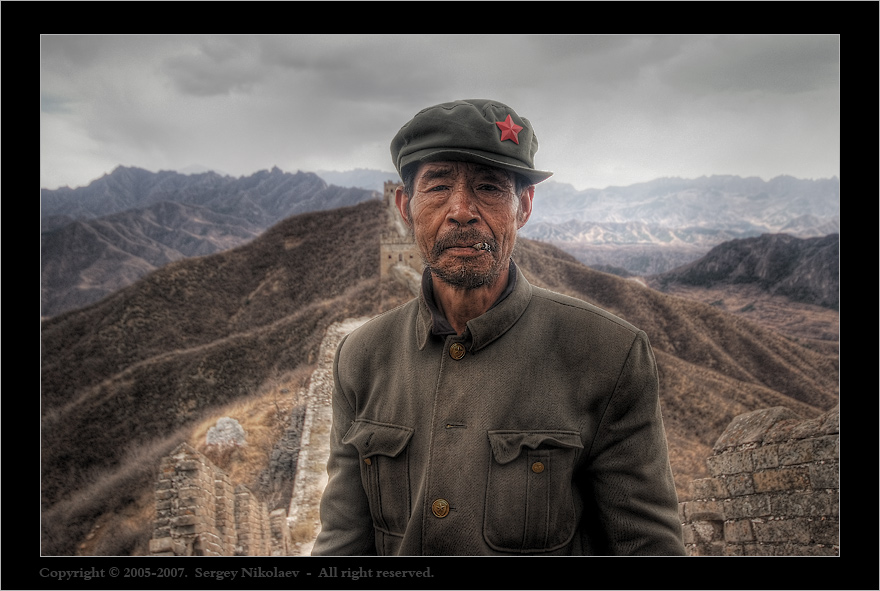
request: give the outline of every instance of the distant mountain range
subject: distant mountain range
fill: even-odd
[[[660,273],[695,260],[725,241],[768,234],[785,233],[802,239],[839,233],[839,179],[804,180],[782,175],[765,182],[760,178],[715,175],[696,179],[664,178],[629,186],[579,191],[568,185],[548,181],[537,186],[533,216],[521,232],[523,236],[552,243],[569,252],[588,265],[616,268],[625,273],[643,275]]]
[[[41,191],[41,252],[42,270],[41,315],[50,316],[90,304],[171,261],[209,254],[236,246],[253,239],[270,226],[291,215],[352,205],[376,197],[373,191],[329,185],[314,173],[285,173],[277,168],[257,172],[247,177],[234,178],[210,172],[188,175],[170,171],[150,172],[139,168],[120,167],[85,187]]]
[[[623,187],[577,191],[568,185],[549,182],[539,185],[531,221],[564,228],[563,233],[554,237],[591,242],[613,242],[692,243],[706,240],[705,234],[724,231],[723,240],[767,233],[788,233],[801,237],[810,237],[839,232],[839,179],[802,180],[782,175],[767,181],[754,177],[722,176],[714,175],[695,179],[665,178]],[[609,234],[618,234],[623,239],[603,238],[600,232],[584,232],[585,224],[595,224]],[[543,228],[536,223],[533,228]]]
[[[343,172],[324,171],[287,173],[275,168],[237,179],[210,172],[186,175],[170,171],[151,172],[132,167],[120,167],[85,187],[41,191],[42,267],[41,315],[49,316],[88,305],[171,261],[209,254],[251,241],[264,230],[291,215],[352,205],[378,196],[387,180],[398,180],[395,173],[365,169]],[[782,176],[769,181],[731,176],[712,176],[689,180],[670,177],[629,186],[579,191],[569,185],[548,181],[538,185],[533,216],[520,235],[554,244],[586,264],[624,275],[655,275],[692,262],[722,242],[769,233],[786,233],[803,238],[839,233],[839,179],[801,180]]]

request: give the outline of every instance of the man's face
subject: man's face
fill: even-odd
[[[529,187],[520,195],[516,195],[513,175],[504,170],[465,162],[433,162],[420,165],[413,184],[413,196],[408,196],[400,189],[397,198],[398,208],[413,230],[414,236],[427,266],[437,278],[455,287],[470,289],[492,284],[506,268],[515,243],[517,230],[525,224],[531,212],[534,187]],[[488,250],[476,249],[474,245],[483,243],[490,245]]]

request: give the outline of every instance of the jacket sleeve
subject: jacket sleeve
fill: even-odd
[[[592,553],[612,555],[685,555],[678,509],[678,502],[668,457],[667,445],[659,404],[659,383],[655,359],[646,334],[639,330],[631,347],[612,395],[600,420],[591,449],[585,473],[581,475],[581,484],[587,504],[583,517],[590,522],[581,530],[592,532],[591,539],[584,544]]]
[[[346,396],[340,384],[338,368],[340,355],[345,343],[344,339],[337,350],[333,368],[334,382],[332,405],[333,418],[330,439],[330,452],[327,466],[328,480],[320,505],[321,530],[312,551],[312,556],[352,556],[376,554],[373,525],[368,500],[362,485],[358,452],[354,446],[343,444],[342,440],[354,420],[354,405]]]

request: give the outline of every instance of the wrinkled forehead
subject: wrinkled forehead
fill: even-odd
[[[506,183],[513,184],[513,174],[506,170],[481,164],[461,161],[440,161],[438,162],[429,162],[421,164],[416,175],[416,181],[457,178],[460,174],[480,180],[487,180],[498,183]]]

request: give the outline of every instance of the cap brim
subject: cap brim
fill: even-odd
[[[440,149],[430,148],[409,154],[401,164],[401,171],[411,164],[442,160],[474,162],[507,170],[524,176],[533,184],[539,183],[552,176],[553,172],[538,170],[524,166],[516,160],[511,160],[500,159],[497,154],[492,154],[472,149],[452,149],[446,148]]]

